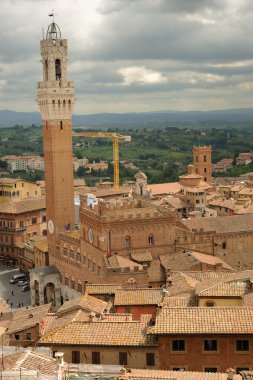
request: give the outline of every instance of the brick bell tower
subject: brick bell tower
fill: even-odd
[[[210,184],[212,183],[211,177],[212,175],[212,150],[211,146],[194,146],[193,149],[193,164],[195,173],[200,175],[203,176],[203,180]]]
[[[37,101],[39,105],[42,117],[43,141],[45,167],[46,199],[47,221],[50,265],[56,264],[56,246],[58,245],[59,233],[65,231],[67,224],[72,229],[74,226],[74,200],[73,177],[72,150],[72,113],[75,100],[74,91],[74,85],[73,81],[68,81],[67,74],[67,40],[62,38],[60,29],[53,19],[47,30],[46,37],[40,42],[43,70],[43,81],[38,82],[37,93]]]

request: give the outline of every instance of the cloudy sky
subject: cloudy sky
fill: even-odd
[[[50,21],[48,14],[53,10],[58,14],[55,19],[61,29],[63,37],[68,39],[69,51],[69,79],[75,81],[76,99],[75,113],[82,114],[105,112],[135,112],[159,110],[206,110],[228,108],[253,107],[253,0],[247,0],[5,0],[0,0],[0,109],[10,109],[18,111],[37,111],[36,98],[36,82],[42,79],[42,69],[40,61],[39,41],[42,37],[42,30],[47,28]]]

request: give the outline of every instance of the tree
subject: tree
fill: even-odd
[[[86,174],[86,169],[82,166],[80,166],[77,171],[76,174],[78,177],[84,177]]]
[[[6,161],[0,159],[0,168],[5,170],[6,168],[7,170],[8,165]]]

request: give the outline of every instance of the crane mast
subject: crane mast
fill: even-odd
[[[74,132],[72,135],[75,137],[80,137],[101,138],[108,138],[113,139],[113,155],[114,175],[114,189],[119,189],[119,140],[124,140],[122,141],[130,142],[131,140],[131,136],[122,135],[114,132]]]

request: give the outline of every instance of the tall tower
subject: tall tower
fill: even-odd
[[[45,169],[47,221],[50,264],[54,264],[54,249],[58,243],[59,233],[65,230],[66,225],[74,226],[74,201],[72,151],[72,113],[75,100],[74,93],[74,83],[67,78],[67,40],[61,38],[61,32],[57,24],[53,21],[47,29],[46,37],[40,42],[43,70],[43,82],[38,82],[37,93],[37,101],[39,105],[42,117],[43,138]]]
[[[212,150],[211,146],[202,146],[198,147],[194,146],[193,149],[193,160],[194,170],[196,174],[203,176],[203,180],[207,182],[209,184],[211,184],[212,167],[212,163],[211,156]]]

